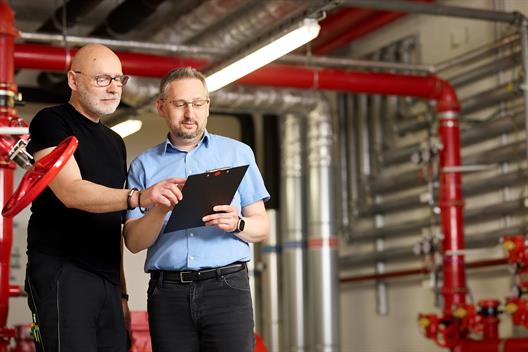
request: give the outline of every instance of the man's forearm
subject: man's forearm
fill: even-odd
[[[165,215],[168,210],[168,208],[161,206],[156,206],[141,218],[128,220],[125,225],[123,232],[126,246],[132,253],[136,253],[149,247],[155,242],[159,235]]]
[[[251,243],[255,243],[260,242],[268,238],[269,232],[269,221],[268,217],[266,213],[263,214],[257,214],[250,216],[244,217],[245,222],[245,226],[243,231],[235,233],[235,235],[246,242]]]

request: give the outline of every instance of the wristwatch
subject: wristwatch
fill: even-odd
[[[238,221],[236,229],[237,232],[242,232],[244,230],[245,226],[245,220],[240,216],[238,216]]]

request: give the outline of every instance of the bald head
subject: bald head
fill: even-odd
[[[111,50],[104,45],[96,44],[88,44],[79,49],[72,61],[71,68],[72,71],[86,71],[95,68],[99,68],[103,69],[108,66],[113,67],[115,65],[119,66],[119,71],[121,71],[121,64],[117,55]]]

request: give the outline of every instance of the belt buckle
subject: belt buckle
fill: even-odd
[[[183,271],[181,272],[180,273],[180,282],[185,284],[193,282],[193,280],[184,280],[183,278],[183,274],[190,273],[187,271]]]

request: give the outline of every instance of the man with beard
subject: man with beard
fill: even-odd
[[[123,74],[119,58],[106,46],[90,44],[80,49],[73,60],[68,75],[68,84],[72,91],[69,103],[40,110],[30,124],[31,141],[26,149],[38,160],[46,155],[65,138],[72,135],[78,139],[79,145],[74,155],[51,183],[33,202],[28,227],[28,262],[26,280],[26,289],[34,323],[34,334],[37,351],[98,352],[123,352],[127,351],[125,317],[129,314],[122,265],[122,250],[121,233],[122,211],[139,206],[150,206],[157,204],[168,207],[175,205],[182,196],[177,186],[178,179],[164,180],[143,191],[123,189],[126,178],[126,153],[124,143],[120,136],[101,123],[101,117],[114,112],[119,104],[123,87],[129,78]]]
[[[148,311],[150,331],[154,352],[172,352],[176,348],[182,352],[208,351],[247,352],[253,351],[253,313],[246,262],[252,258],[249,243],[262,241],[268,237],[269,222],[263,203],[269,198],[252,151],[247,145],[232,139],[209,133],[206,128],[210,102],[204,76],[193,68],[178,68],[168,73],[161,81],[157,107],[160,116],[166,121],[169,131],[167,140],[139,156],[131,164],[128,177],[128,186],[144,188],[164,178],[171,177],[187,178],[191,174],[202,173],[212,169],[249,165],[231,204],[220,204],[213,207],[214,214],[202,218],[205,226],[170,232],[162,233],[170,214],[170,206],[156,205],[143,214],[139,209],[128,211],[124,231],[125,244],[133,253],[148,248],[145,270],[151,274],[148,291]]]

